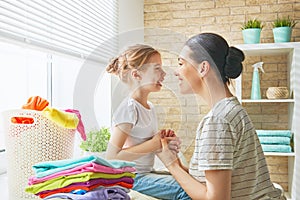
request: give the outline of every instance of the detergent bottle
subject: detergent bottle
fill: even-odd
[[[258,62],[251,66],[254,68],[253,73],[252,81],[251,98],[252,99],[254,100],[261,99],[260,83],[259,70],[260,69],[264,74],[263,66],[262,68],[263,62]]]

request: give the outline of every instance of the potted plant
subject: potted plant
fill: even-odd
[[[274,41],[275,43],[282,42],[290,42],[291,38],[292,28],[298,23],[294,20],[290,19],[289,15],[286,19],[286,17],[281,18],[277,18],[273,23],[273,31]]]
[[[110,138],[110,133],[109,128],[105,127],[103,127],[99,129],[101,130],[92,130],[87,133],[87,137],[86,140],[81,142],[80,147],[84,152],[87,152],[91,154],[95,154],[101,156],[99,157],[103,157],[107,148],[108,143]]]
[[[260,41],[260,37],[261,31],[263,27],[263,26],[260,20],[256,19],[251,19],[253,20],[249,20],[242,25],[242,28],[241,26],[244,42],[246,44],[250,44],[259,43]]]

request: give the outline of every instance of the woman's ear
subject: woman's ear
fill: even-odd
[[[133,79],[137,80],[141,80],[141,76],[138,70],[134,69],[132,70],[131,71],[131,75]]]
[[[208,73],[210,69],[210,65],[208,61],[204,61],[200,63],[198,67],[199,67],[198,71],[201,77],[203,77]]]

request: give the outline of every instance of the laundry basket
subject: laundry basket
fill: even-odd
[[[34,174],[32,167],[36,163],[45,161],[67,159],[72,158],[73,154],[75,129],[67,129],[57,125],[57,124],[43,116],[41,111],[19,109],[15,110],[9,110],[1,113],[2,120],[1,125],[5,135],[5,140],[7,160],[7,171],[8,177],[9,199],[12,200],[20,200],[37,199],[37,196],[25,192],[25,187],[28,186],[28,178]],[[31,118],[35,121],[31,124],[19,124],[10,122],[13,117],[22,117]]]

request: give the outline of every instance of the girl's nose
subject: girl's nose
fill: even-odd
[[[166,73],[163,69],[162,71],[162,75],[165,76],[166,76]]]

